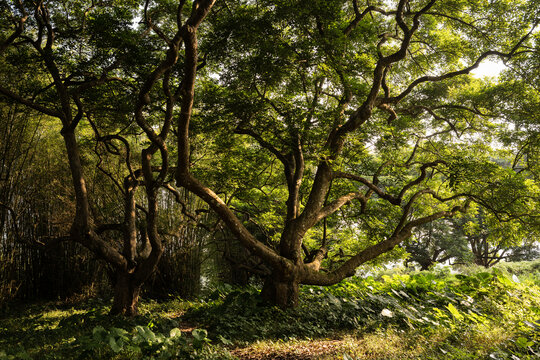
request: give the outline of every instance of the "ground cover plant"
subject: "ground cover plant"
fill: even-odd
[[[0,359],[111,358],[121,359],[146,358],[169,359],[375,359],[534,359],[540,356],[540,288],[524,275],[510,275],[499,269],[490,271],[471,271],[471,275],[451,274],[447,271],[417,272],[363,278],[357,277],[330,287],[306,286],[302,288],[300,306],[294,311],[264,304],[256,287],[235,288],[223,285],[203,299],[191,302],[174,299],[163,303],[143,302],[140,315],[131,319],[107,316],[111,304],[105,301],[93,301],[69,306],[52,303],[13,308],[2,316],[0,322]],[[516,268],[528,266],[520,263]]]

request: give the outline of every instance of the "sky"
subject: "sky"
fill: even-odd
[[[503,62],[497,59],[491,60],[486,60],[481,63],[478,67],[471,72],[472,75],[478,78],[487,77],[495,77],[499,75],[502,70],[506,67]]]

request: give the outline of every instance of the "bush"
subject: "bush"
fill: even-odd
[[[352,278],[330,287],[306,286],[302,287],[300,304],[298,308],[285,311],[264,303],[257,289],[238,289],[215,294],[213,298],[188,311],[186,318],[202,323],[209,331],[211,337],[226,343],[270,339],[310,338],[326,336],[336,331],[349,330],[363,332],[384,329],[411,330],[426,333],[444,331],[448,337],[447,351],[452,351],[451,347],[459,347],[464,335],[478,334],[490,328],[502,326],[517,339],[497,351],[518,356],[531,356],[538,351],[539,338],[536,331],[540,328],[540,289],[513,281],[499,270],[478,272],[471,275],[446,275],[440,272],[425,272],[390,276],[382,275],[380,282],[372,278]]]
[[[85,336],[78,340],[78,344],[81,351],[79,358],[109,358],[113,354],[130,358],[159,359],[191,359],[195,360],[228,359],[234,358],[228,352],[222,349],[217,349],[209,345],[210,341],[207,336],[206,330],[200,329],[194,329],[190,338],[182,334],[181,329],[173,328],[167,333],[154,332],[150,326],[144,326],[136,325],[132,331],[113,327],[107,330],[101,326],[94,327],[91,336]]]
[[[540,259],[533,261],[507,262],[500,262],[491,268],[487,269],[481,266],[475,265],[461,266],[457,267],[458,271],[463,274],[472,275],[481,272],[502,272],[512,278],[514,274],[520,281],[528,282],[535,285],[540,286]]]

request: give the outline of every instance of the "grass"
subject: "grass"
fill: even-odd
[[[0,359],[127,359],[150,358],[213,359],[354,359],[536,359],[540,351],[540,289],[532,282],[515,282],[500,271],[493,274],[479,271],[468,276],[426,273],[385,276],[378,279],[355,279],[327,288],[303,287],[301,306],[293,311],[284,311],[261,303],[257,289],[230,289],[215,292],[208,298],[193,303],[176,299],[165,302],[143,301],[140,306],[140,315],[131,319],[109,316],[110,302],[94,300],[76,304],[44,303],[14,305],[0,316]],[[209,333],[194,330],[195,337],[187,335],[195,328],[206,328]],[[184,333],[178,337],[171,330],[179,327]]]

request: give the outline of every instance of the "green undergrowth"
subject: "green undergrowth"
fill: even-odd
[[[94,301],[82,303],[72,307],[68,307],[62,304],[51,303],[12,307],[10,311],[0,316],[0,360],[11,359],[200,359],[215,360],[231,358],[227,350],[212,345],[205,329],[194,329],[191,334],[181,333],[179,316],[191,303],[178,300],[172,300],[165,303],[145,302],[140,303],[140,315],[133,318],[109,315],[110,301]]]
[[[540,357],[540,289],[529,282],[522,283],[517,277],[508,276],[498,269],[491,272],[477,272],[471,275],[451,275],[425,272],[390,276],[385,275],[378,281],[372,277],[351,279],[330,287],[306,286],[302,288],[300,305],[297,309],[284,311],[276,307],[266,306],[258,295],[258,290],[253,288],[228,291],[216,291],[208,302],[192,307],[185,317],[204,325],[215,339],[225,342],[248,342],[266,339],[320,338],[336,332],[353,333],[359,335],[388,329],[419,338],[439,338],[439,342],[427,342],[426,346],[433,348],[423,357],[460,358],[508,358],[531,359]]]
[[[299,308],[285,311],[262,302],[258,288],[234,288],[224,285],[202,300],[189,302],[176,299],[161,303],[144,301],[140,306],[140,315],[131,319],[109,316],[110,302],[96,300],[73,305],[51,303],[13,306],[9,311],[0,315],[0,359],[233,359],[234,348],[262,349],[266,352],[291,351],[283,344],[301,344],[309,350],[309,342],[327,344],[322,341],[341,341],[338,353],[325,355],[319,359],[535,359],[540,357],[540,289],[529,274],[521,274],[503,269],[496,269],[490,272],[475,270],[465,274],[450,274],[444,271],[394,274],[363,278],[353,278],[331,287],[302,286]],[[180,331],[182,327],[196,328],[190,332]],[[368,354],[377,352],[377,357]]]
[[[521,281],[528,283],[532,283],[540,287],[540,258],[539,260],[514,262],[500,262],[488,270],[478,266],[466,266],[459,268],[459,271],[464,274],[471,275],[480,272],[489,271],[487,272],[499,271],[510,277],[516,276]]]

